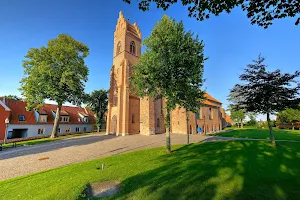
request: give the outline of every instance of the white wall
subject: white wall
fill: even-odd
[[[14,129],[28,129],[27,133],[27,137],[43,136],[51,135],[52,130],[54,125],[50,124],[9,124],[8,128],[8,132],[12,131]],[[66,133],[66,129],[68,128],[72,129],[70,131],[70,133],[75,133],[76,131],[76,127],[78,127],[80,128],[79,132],[83,132],[84,127],[86,127],[86,131],[88,132],[92,131],[92,125],[90,124],[60,124],[59,127],[61,130],[61,134],[62,134]],[[44,134],[38,134],[38,129],[44,129]]]

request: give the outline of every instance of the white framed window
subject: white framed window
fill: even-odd
[[[66,133],[70,133],[71,129],[70,128],[66,128]]]
[[[78,127],[76,127],[76,132],[80,132],[80,128]]]
[[[84,122],[88,123],[88,117],[84,117],[83,120]]]
[[[61,122],[69,122],[69,116],[62,116],[60,119]]]
[[[23,115],[19,115],[18,117],[19,121],[25,121],[25,116]]]
[[[39,128],[38,131],[38,135],[43,134],[44,134],[44,129],[43,128]]]
[[[39,118],[39,122],[47,122],[47,115],[40,115]]]
[[[58,133],[61,133],[61,129],[59,127],[58,129]]]

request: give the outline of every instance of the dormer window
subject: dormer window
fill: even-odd
[[[60,118],[60,122],[69,122],[69,116],[63,116]]]
[[[18,117],[19,121],[25,121],[25,116],[23,115],[19,115]]]
[[[83,120],[84,122],[88,123],[88,117],[84,117]]]
[[[135,42],[133,40],[130,44],[130,53],[135,54],[136,52]]]
[[[40,115],[39,118],[39,122],[47,122],[47,115]]]

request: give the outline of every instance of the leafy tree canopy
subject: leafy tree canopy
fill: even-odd
[[[251,24],[256,24],[265,28],[267,28],[273,24],[274,19],[280,19],[288,17],[294,17],[300,14],[300,1],[296,0],[285,1],[279,0],[271,0],[267,1],[261,0],[222,0],[218,1],[206,0],[180,0],[183,6],[187,7],[189,13],[188,16],[196,19],[202,21],[209,18],[213,15],[217,16],[223,12],[230,13],[233,8],[240,6],[242,10],[247,12],[247,17],[251,20]],[[179,0],[137,0],[139,3],[139,9],[145,11],[149,10],[152,3],[156,5],[157,8],[161,8],[166,11],[171,5],[179,2]],[[300,21],[300,17],[296,20],[295,24],[298,25]],[[130,4],[133,0],[122,0]]]
[[[252,112],[264,114],[268,113],[271,114],[275,114],[287,108],[298,108],[300,101],[299,95],[300,85],[295,79],[300,76],[299,70],[292,74],[286,73],[282,74],[280,70],[271,71],[267,71],[267,66],[263,63],[265,59],[259,55],[258,60],[253,61],[254,63],[248,65],[244,72],[245,73],[240,76],[240,80],[244,82],[244,84],[236,84],[234,88],[231,91],[231,95],[237,96],[239,100],[234,104],[230,105],[236,109],[243,109],[247,112]]]
[[[78,105],[84,100],[84,91],[85,83],[88,78],[88,68],[85,64],[84,60],[89,54],[89,50],[87,46],[68,35],[60,34],[58,37],[49,41],[47,47],[31,48],[28,52],[23,61],[24,72],[25,76],[21,81],[21,86],[20,90],[28,103],[27,109],[31,109],[43,104],[45,99],[53,100],[58,103],[58,108],[56,112],[56,116],[53,131],[51,137],[56,137],[59,122],[61,105],[65,102],[71,102]]]
[[[275,143],[275,139],[272,133],[272,126],[270,122],[270,114],[274,114],[283,110],[287,108],[298,108],[300,101],[299,95],[300,85],[295,79],[300,76],[299,70],[292,74],[285,73],[283,74],[279,69],[274,71],[267,71],[267,66],[263,63],[265,59],[259,55],[258,60],[253,60],[254,64],[249,64],[242,75],[240,75],[240,79],[244,84],[236,84],[232,90],[231,88],[231,96],[238,97],[238,101],[234,104],[230,105],[233,109],[237,110],[241,109],[247,112],[252,112],[256,113],[267,114],[267,120],[269,124],[270,133],[273,145]]]
[[[87,96],[86,102],[88,107],[96,114],[97,120],[97,125],[100,130],[102,124],[102,120],[104,119],[105,112],[107,111],[108,99],[108,93],[106,90],[102,89],[98,90],[96,90],[89,94]]]
[[[288,123],[300,121],[300,110],[298,109],[296,109],[288,108],[284,110],[279,113],[278,114],[279,119],[281,123]]]
[[[147,96],[159,98],[163,97],[167,102],[166,111],[167,138],[169,133],[170,113],[177,105],[187,108],[189,110],[193,110],[203,97],[203,93],[200,89],[203,81],[203,65],[205,60],[203,50],[204,49],[202,41],[198,39],[198,36],[194,36],[192,32],[184,30],[184,26],[182,22],[177,23],[173,20],[166,16],[165,15],[158,24],[157,23],[151,33],[150,37],[144,40],[144,44],[146,47],[145,52],[141,57],[138,64],[133,67],[131,81],[133,87],[132,91],[140,97],[147,97]]]
[[[81,103],[84,92],[85,83],[88,77],[88,69],[84,62],[84,58],[88,56],[89,50],[87,46],[80,42],[73,39],[71,36],[60,34],[58,37],[49,41],[47,47],[42,46],[41,48],[31,48],[25,56],[26,60],[23,60],[23,64],[25,77],[21,81],[21,90],[23,95],[25,96],[30,108],[34,107],[36,103],[43,104],[45,99],[53,100],[54,101],[61,105],[65,102],[71,102],[75,104]]]
[[[257,125],[256,114],[252,112],[251,112],[247,114],[249,118],[249,122],[248,120],[247,125],[252,126]]]
[[[251,20],[251,24],[256,24],[265,28],[267,28],[272,24],[275,19],[280,19],[288,17],[294,17],[300,14],[300,1],[296,0],[285,1],[281,0],[271,0],[267,1],[263,0],[221,0],[217,1],[209,0],[181,0],[182,5],[188,8],[189,16],[201,21],[208,19],[212,15],[218,16],[222,12],[230,13],[233,8],[240,6],[242,10],[247,12],[247,17]],[[155,4],[157,8],[161,8],[166,11],[171,5],[180,2],[179,0],[137,0],[139,3],[139,9],[146,11],[150,9],[151,3]],[[295,23],[297,25],[300,23],[300,18],[298,18]],[[123,1],[131,4],[132,0],[123,0]]]

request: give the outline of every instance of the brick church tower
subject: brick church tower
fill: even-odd
[[[137,23],[131,24],[126,20],[120,11],[119,17],[114,34],[114,42],[113,65],[110,74],[110,83],[109,98],[107,120],[107,134],[112,133],[119,135],[137,134],[139,133],[147,135],[154,134],[157,132],[163,132],[164,125],[161,109],[162,111],[162,100],[156,100],[156,101],[145,99],[141,99],[130,92],[130,87],[129,80],[131,67],[135,64],[137,64],[141,55],[141,42],[142,36],[139,27],[135,24]]]

